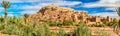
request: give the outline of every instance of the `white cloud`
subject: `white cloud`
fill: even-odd
[[[4,8],[0,7],[0,12],[4,11]]]
[[[104,10],[111,10],[116,11],[116,8],[107,8]]]
[[[54,1],[56,2],[52,1],[54,2],[44,3],[39,3],[36,5],[28,5],[21,7],[20,8],[28,10],[30,9],[33,10],[38,10],[43,7],[46,6],[53,4],[60,6],[64,6],[73,7],[75,5],[81,4],[81,2],[77,2],[67,1]],[[71,3],[71,4],[70,5],[70,3]]]
[[[75,11],[82,12],[87,12],[89,11],[81,10],[77,10]]]
[[[55,5],[64,6],[72,6],[76,5],[81,4],[81,2],[73,1],[58,1],[53,3],[57,4]]]
[[[98,7],[111,7],[115,8],[116,7],[120,7],[120,0],[101,0],[97,2],[89,3],[85,4],[83,7],[91,8]]]
[[[35,5],[27,5],[20,7],[16,8],[18,9],[21,8],[19,9],[24,9],[25,11],[20,12],[23,14],[24,13],[33,14],[40,10],[40,8],[53,4],[60,6],[65,6],[72,7],[76,5],[81,4],[81,2],[68,1],[53,1],[49,2],[45,3],[47,2],[41,2]]]
[[[9,1],[13,3],[18,3],[29,2],[36,2],[45,1],[49,1],[47,0],[7,0],[5,1]],[[1,2],[4,0],[0,1]],[[52,0],[50,0],[50,1],[51,1]]]
[[[4,8],[0,8],[0,11],[4,10]]]
[[[24,15],[25,14],[31,14],[29,15],[37,13],[35,12],[37,11],[29,10],[23,10],[25,11],[15,12],[8,12],[8,16],[11,16],[9,17],[14,16],[20,16],[20,17]],[[4,13],[0,14],[1,15],[5,16],[4,15]]]
[[[9,1],[12,3],[23,3],[27,2],[31,4],[30,5],[26,5],[22,4],[24,5],[20,5],[18,6],[17,4],[11,5],[12,6],[8,9],[16,9],[18,10],[21,9],[25,11],[18,12],[20,11],[16,12],[8,12],[10,16],[13,16],[12,13],[18,13],[22,14],[22,15],[26,13],[29,14],[33,14],[40,10],[40,8],[53,4],[55,4],[59,6],[63,6],[74,7],[76,5],[81,4],[81,2],[74,1],[70,1],[60,0],[6,0]],[[0,10],[3,10],[3,8],[0,8]],[[0,3],[2,2],[1,0]]]
[[[8,14],[7,16],[11,17],[15,15],[13,14]],[[1,17],[1,15],[4,16],[4,14],[0,14]]]
[[[11,16],[9,17],[15,16],[13,14],[9,14],[6,16]]]
[[[71,1],[59,0],[33,0],[35,1],[31,0],[6,0],[9,1],[12,3],[23,3],[28,2],[32,4],[30,5],[26,5],[22,4],[24,5],[19,5],[19,7],[16,5],[11,5],[12,7],[12,9],[39,9],[44,6],[50,5],[51,4],[55,4],[60,6],[64,6],[73,7],[75,5],[81,4],[83,2]],[[1,0],[0,2],[2,2]],[[14,6],[14,7],[13,8],[13,6]],[[22,7],[21,8],[21,6],[22,6]]]
[[[29,15],[34,14],[37,12],[35,11],[26,10],[24,11],[19,12],[21,15],[26,14],[31,14]]]
[[[118,18],[119,17],[117,13],[115,12],[100,12],[102,13],[97,13],[89,14],[93,16],[98,16],[105,17],[109,16],[113,18]]]

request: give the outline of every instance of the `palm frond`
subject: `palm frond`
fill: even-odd
[[[120,16],[120,8],[119,6],[116,10],[118,15]]]
[[[1,4],[3,8],[4,7],[6,9],[10,7],[11,3],[7,1],[3,1]]]

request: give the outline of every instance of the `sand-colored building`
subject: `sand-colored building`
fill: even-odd
[[[58,21],[64,22],[64,20],[72,20],[76,22],[77,23],[81,22],[82,21],[86,23],[87,24],[94,24],[99,23],[100,24],[104,22],[106,19],[108,22],[112,22],[113,20],[113,18],[108,17],[110,16],[104,17],[96,16],[92,16],[88,15],[88,13],[83,11],[79,12],[74,10],[70,8],[65,8],[54,5],[49,5],[51,6],[47,6],[42,8],[35,14],[31,15],[31,20],[34,21],[44,21],[49,19],[55,22]]]

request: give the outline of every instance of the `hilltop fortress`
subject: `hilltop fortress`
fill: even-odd
[[[100,16],[91,16],[87,14],[89,13],[83,12],[79,12],[74,10],[70,8],[64,8],[54,5],[49,5],[51,6],[47,6],[40,9],[37,13],[30,16],[31,20],[34,21],[44,21],[50,19],[52,19],[50,20],[55,22],[59,21],[64,22],[64,20],[72,20],[76,22],[74,23],[78,23],[82,21],[86,23],[87,24],[96,24],[97,23],[102,24],[104,20],[105,22],[105,20],[109,22],[110,22],[114,21],[112,20],[116,18],[110,18],[109,16],[101,18]]]

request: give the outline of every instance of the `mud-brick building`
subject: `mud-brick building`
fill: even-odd
[[[54,22],[59,21],[64,22],[64,20],[72,20],[76,22],[77,23],[81,22],[82,21],[86,23],[87,24],[94,24],[99,23],[99,24],[103,23],[104,20],[108,20],[106,21],[111,22],[113,21],[113,18],[108,17],[110,16],[105,17],[95,16],[91,16],[87,14],[89,13],[82,11],[76,11],[73,9],[69,8],[65,8],[54,5],[49,5],[51,6],[47,6],[40,9],[37,13],[30,16],[31,20],[34,21],[45,21],[49,19],[52,19],[50,20]]]

